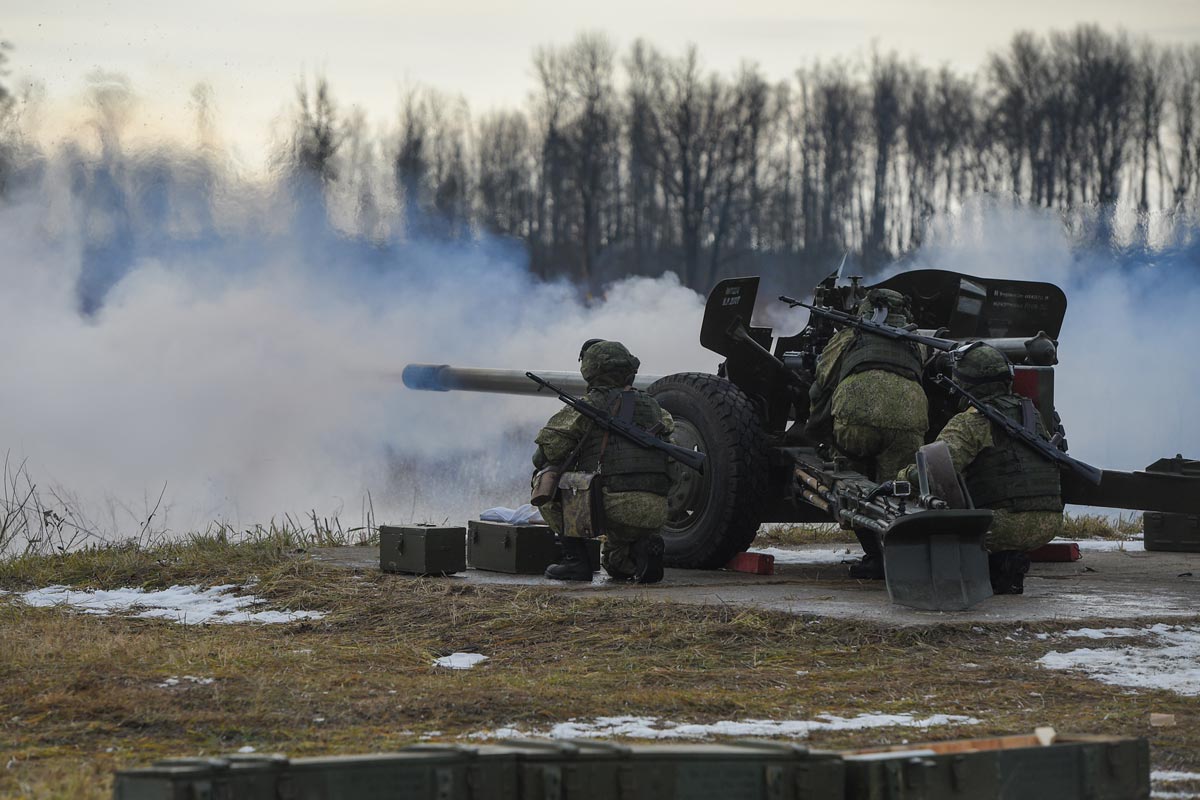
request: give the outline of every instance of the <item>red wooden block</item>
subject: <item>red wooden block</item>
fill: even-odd
[[[1050,543],[1028,553],[1031,562],[1071,562],[1081,559],[1080,547],[1075,543]]]
[[[732,571],[761,575],[774,575],[774,556],[767,554],[743,552],[738,554],[727,564],[725,568]]]

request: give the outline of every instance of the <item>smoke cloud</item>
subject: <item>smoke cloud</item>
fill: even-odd
[[[558,407],[551,399],[410,392],[399,383],[399,372],[410,360],[519,369],[572,369],[581,340],[594,336],[620,339],[641,357],[645,373],[715,368],[716,358],[697,345],[702,300],[672,277],[625,279],[591,300],[567,284],[538,282],[529,274],[517,247],[484,237],[457,243],[354,236],[330,226],[317,188],[284,178],[259,183],[234,176],[219,160],[165,147],[151,152],[126,153],[108,136],[97,154],[68,146],[40,165],[18,193],[0,205],[0,335],[6,343],[6,387],[0,394],[0,446],[41,484],[72,504],[108,536],[126,536],[165,493],[157,524],[177,533],[218,521],[240,528],[292,515],[344,516],[355,522],[369,494],[378,521],[462,519],[488,506],[524,502],[535,426]]]

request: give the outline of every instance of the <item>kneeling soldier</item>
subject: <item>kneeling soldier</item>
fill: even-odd
[[[995,510],[994,520],[985,538],[993,589],[996,594],[1020,594],[1029,564],[1027,552],[1042,546],[1061,533],[1063,504],[1059,466],[987,419],[972,406],[952,417],[936,438],[948,445],[955,468],[961,475],[976,507]],[[954,381],[982,401],[1045,440],[1050,438],[1031,400],[1013,392],[1013,368],[1004,354],[989,345],[978,343],[956,357],[952,367]],[[916,466],[909,466],[898,478],[916,482]]]
[[[659,532],[667,520],[668,458],[662,451],[638,446],[622,436],[610,434],[569,406],[557,412],[537,434],[534,467],[540,471],[551,465],[565,465],[566,475],[582,473],[601,483],[587,493],[599,501],[581,511],[569,509],[565,521],[563,503],[556,499],[541,505],[542,514],[553,530],[563,537],[563,561],[547,568],[546,577],[558,580],[590,581],[593,575],[586,542],[580,530],[590,528],[593,535],[605,533],[601,564],[614,579],[653,583],[662,579],[664,543]],[[581,373],[589,386],[583,402],[668,439],[674,428],[673,419],[650,395],[631,386],[641,362],[619,342],[588,340],[580,351]],[[592,515],[590,524],[574,524],[579,513]]]
[[[891,339],[869,331],[848,327],[831,337],[818,359],[815,380],[810,390],[811,409],[806,431],[816,441],[832,441],[838,452],[849,458],[854,469],[881,483],[913,460],[916,450],[923,444],[928,425],[928,403],[921,381],[924,354],[920,346],[910,341]],[[911,322],[908,299],[897,291],[871,288],[858,310],[860,316],[869,320],[884,310],[888,326],[904,327]],[[855,532],[865,552],[862,562],[849,568],[851,577],[865,579],[884,579],[883,561],[877,534],[858,528]]]

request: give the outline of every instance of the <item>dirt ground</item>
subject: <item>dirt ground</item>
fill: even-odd
[[[959,615],[913,612],[891,606],[882,585],[844,579],[843,542],[779,549],[780,560],[824,561],[781,565],[775,576],[671,570],[661,586],[573,585],[481,572],[431,579],[381,573],[374,547],[302,547],[284,537],[235,544],[218,536],[154,549],[106,548],[0,565],[0,782],[0,798],[108,798],[113,771],[168,757],[275,751],[293,756],[380,752],[426,741],[475,742],[498,736],[593,735],[656,738],[694,729],[714,738],[730,735],[778,736],[827,749],[1028,732],[1044,724],[1068,732],[1147,737],[1158,791],[1164,797],[1189,797],[1200,791],[1200,696],[1194,672],[1200,637],[1200,556],[1091,551],[1075,564],[1036,565],[1026,596],[994,598]],[[76,591],[226,586],[261,599],[261,609],[321,612],[323,616],[275,624],[186,624],[131,612],[105,615],[27,604],[22,594],[51,583],[68,584]],[[1050,668],[1045,659],[1072,652],[1133,659],[1140,683],[1116,685],[1087,670]],[[487,658],[469,670],[439,668],[435,660],[463,652]]]

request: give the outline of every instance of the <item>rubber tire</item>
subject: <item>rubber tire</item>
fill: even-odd
[[[665,544],[664,562],[667,566],[697,569],[719,569],[750,546],[758,531],[762,506],[767,492],[768,466],[766,439],[759,411],[750,397],[729,381],[707,373],[679,373],[662,377],[648,388],[648,392],[675,418],[687,420],[696,430],[703,442],[701,448],[707,455],[705,466],[707,490],[702,506],[686,527],[674,528],[669,523],[662,533]]]

